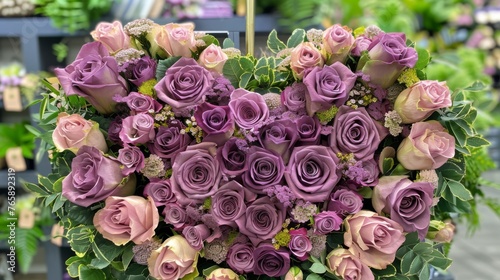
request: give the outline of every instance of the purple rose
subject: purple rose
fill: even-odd
[[[245,187],[259,194],[265,194],[264,189],[270,186],[280,185],[285,169],[284,163],[281,157],[270,151],[253,145],[248,151],[245,166],[245,171],[243,174],[243,183]]]
[[[365,171],[363,176],[359,178],[357,182],[361,184],[363,186],[373,186],[377,184],[378,182],[378,178],[380,174],[380,170],[377,163],[374,159],[370,159],[372,160],[362,161],[362,167]]]
[[[329,109],[334,105],[338,107],[343,106],[349,97],[349,92],[353,87],[357,77],[348,67],[339,62],[336,62],[331,65],[322,68],[316,67],[307,72],[304,77],[303,82],[307,86],[306,96],[306,107],[307,113],[311,116],[318,111],[321,111]]]
[[[255,246],[262,241],[271,239],[279,232],[286,217],[286,208],[280,203],[275,203],[268,197],[261,197],[248,205],[245,214],[236,220],[240,233],[244,234],[249,237],[249,238]]]
[[[187,226],[192,225],[194,224],[193,220],[187,215],[185,207],[182,207],[175,203],[170,203],[165,206],[165,207],[162,213],[163,214],[165,223],[172,225],[174,229],[178,231],[181,230]]]
[[[146,197],[151,197],[155,203],[157,207],[165,206],[167,204],[176,202],[176,198],[172,191],[171,183],[169,179],[163,179],[165,180],[157,179],[152,179],[145,187],[142,194]]]
[[[254,248],[252,244],[248,243],[234,243],[229,249],[227,254],[226,261],[230,268],[237,272],[237,273],[242,274],[249,273],[253,271],[254,263],[254,259],[253,254]]]
[[[133,174],[126,177],[122,174],[119,161],[108,157],[105,157],[101,151],[94,147],[86,146],[82,146],[71,163],[71,172],[62,180],[62,195],[73,203],[84,207],[88,207],[93,204],[104,200],[110,196],[126,196],[134,193],[136,184],[136,178]]]
[[[219,225],[229,225],[233,227],[237,227],[235,221],[245,213],[246,209],[246,203],[256,200],[256,194],[245,188],[235,181],[231,181],[220,187],[218,191],[212,196],[211,213],[215,218]]]
[[[315,145],[319,144],[321,131],[321,125],[319,119],[315,117],[312,117],[305,115],[295,120],[296,125],[299,136],[298,145]]]
[[[152,116],[145,113],[141,113],[136,115],[127,117],[123,120],[122,125],[122,129],[119,135],[123,143],[136,145],[137,144],[144,144],[154,139],[155,135],[154,124],[154,120]]]
[[[270,123],[266,125],[259,129],[259,141],[264,148],[271,151],[275,152],[282,157],[285,163],[288,162],[289,157],[292,150],[299,137],[296,124],[295,122],[289,119],[281,119]]]
[[[191,247],[192,247],[197,250],[201,250],[203,247],[203,241],[207,239],[210,235],[210,229],[205,225],[203,224],[199,224],[195,226],[187,226],[182,230],[182,234]]]
[[[323,235],[328,234],[334,231],[339,231],[343,220],[336,212],[332,211],[324,211],[320,213],[315,215],[314,216],[314,232],[319,235]]]
[[[185,150],[191,141],[191,139],[188,134],[181,133],[181,130],[186,127],[178,120],[174,120],[169,122],[168,126],[162,126],[159,128],[155,138],[152,142],[148,144],[148,148],[150,149],[151,153],[157,155],[161,158],[168,159],[172,159],[179,153]]]
[[[365,108],[354,109],[348,106],[341,106],[334,120],[333,131],[329,138],[329,142],[331,147],[335,153],[341,153],[346,154],[353,153],[356,160],[366,160],[373,159],[374,153],[377,149],[380,143],[387,134],[387,130],[380,124],[372,119],[366,111]]]
[[[291,111],[298,112],[304,110],[306,105],[305,102],[305,95],[308,88],[302,83],[298,83],[297,82],[289,86],[284,89],[281,94],[281,102],[287,109]]]
[[[115,117],[111,122],[108,129],[108,139],[117,144],[123,145],[122,144],[122,142],[119,136],[120,132],[122,129],[122,123],[123,119],[119,117]]]
[[[367,50],[370,45],[372,41],[371,39],[363,35],[359,35],[361,36],[356,37],[354,44],[354,48],[351,50],[351,54],[354,56],[361,56],[362,52]]]
[[[249,130],[254,129],[258,129],[269,117],[269,110],[267,105],[264,99],[260,94],[253,92],[248,91],[244,89],[239,88],[234,90],[230,98],[229,106],[237,124],[241,128]]]
[[[190,58],[182,57],[167,70],[164,77],[156,84],[154,88],[159,99],[170,105],[175,113],[181,112],[185,109],[203,103],[205,100],[206,95],[210,90],[214,79],[208,70],[199,65],[194,59]]]
[[[328,206],[328,211],[333,211],[342,215],[354,214],[361,210],[363,206],[363,197],[358,193],[354,191],[347,189],[343,188],[333,192],[330,197],[330,200]]]
[[[276,277],[283,276],[287,273],[290,268],[290,255],[286,250],[282,249],[277,250],[270,244],[263,244],[254,250],[254,274],[259,275],[266,275],[272,277]]]
[[[331,192],[340,179],[340,172],[337,167],[339,161],[334,152],[326,146],[301,146],[294,149],[287,167],[285,174],[285,178],[288,185],[297,198],[312,202],[322,202],[328,199]]]
[[[378,85],[383,88],[387,88],[393,84],[405,68],[409,67],[410,68],[414,67],[418,59],[417,53],[415,49],[406,45],[406,37],[404,33],[381,33],[375,37],[367,49],[369,57],[369,60],[365,63],[360,63],[357,70],[361,70],[363,74],[367,79],[371,83]]]
[[[126,146],[119,150],[119,154],[117,158],[123,166],[122,172],[124,176],[126,176],[139,170],[143,169],[145,165],[144,160],[145,158],[143,153],[138,147],[134,146]]]
[[[379,179],[379,183],[374,188],[372,199],[372,203],[375,210],[379,213],[383,212],[390,215],[391,220],[395,221],[402,226],[405,232],[412,232],[417,231],[420,239],[423,240],[427,233],[429,227],[431,214],[430,211],[433,201],[434,185],[429,182],[413,182],[405,176],[384,176]]]
[[[130,82],[131,82],[138,87],[142,85],[146,81],[150,80],[154,78],[156,73],[157,65],[156,61],[152,59],[148,56],[144,56],[133,64],[133,69],[132,67]]]
[[[229,178],[233,178],[242,174],[245,170],[246,155],[246,151],[237,143],[242,143],[246,144],[245,140],[233,137],[228,140],[224,145],[218,149],[217,159],[219,160],[222,173]]]
[[[127,84],[124,78],[119,75],[118,68],[118,64],[114,57],[110,56],[109,52],[101,42],[97,41],[83,45],[74,62],[64,68],[56,68],[54,71],[66,95],[78,95],[84,98],[91,104],[102,114],[109,114],[115,112],[115,106],[114,96],[126,96],[128,92]]]
[[[121,99],[120,102],[125,102],[130,109],[132,115],[140,113],[147,113],[158,112],[162,109],[162,105],[151,97],[137,92],[131,92],[128,96]]]
[[[298,229],[290,230],[290,241],[288,246],[293,255],[294,255],[301,261],[305,261],[309,257],[309,253],[312,249],[312,243],[307,236],[307,232],[306,228],[300,228]]]
[[[390,101],[386,99],[381,100],[383,101],[379,101],[369,104],[366,108],[367,111],[372,118],[378,121],[384,121],[386,113],[392,110],[392,105]]]
[[[222,146],[232,135],[234,131],[235,126],[233,117],[230,110],[228,106],[216,106],[206,102],[197,106],[194,115],[198,126],[203,130],[204,134],[203,141],[206,142],[213,142],[220,146]]]
[[[218,188],[221,179],[221,175],[218,161],[215,159],[216,151],[215,143],[207,142],[187,147],[187,150],[180,153],[175,157],[172,168],[172,189],[177,198],[177,202],[182,205],[202,203],[205,199],[214,195]]]

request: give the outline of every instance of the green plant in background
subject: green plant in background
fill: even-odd
[[[54,223],[49,209],[38,204],[35,195],[31,194],[27,195],[24,195],[16,199],[16,204],[15,213],[2,209],[0,216],[0,240],[6,240],[9,238],[10,234],[9,224],[12,222],[12,218],[16,218],[18,222],[25,218],[25,225],[22,227],[18,226],[15,230],[16,238],[16,255],[20,270],[23,273],[27,273],[31,265],[32,261],[38,250],[39,246],[39,242],[47,240],[47,238],[43,230],[44,227],[52,225]],[[23,215],[28,215],[31,217],[20,217]]]
[[[76,31],[90,28],[92,22],[99,19],[111,9],[113,1],[109,0],[33,0],[36,6],[35,13],[50,17],[55,27],[59,28],[72,33]]]
[[[24,123],[17,123],[13,124],[0,124],[0,158],[5,157],[6,153],[9,148],[21,147],[23,157],[29,159],[33,159],[33,152],[35,149],[35,136],[29,132],[26,128]]]

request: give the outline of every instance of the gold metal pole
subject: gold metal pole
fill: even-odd
[[[255,0],[246,0],[246,33],[245,31],[246,37],[246,46],[247,54],[253,56],[254,54],[255,38]]]

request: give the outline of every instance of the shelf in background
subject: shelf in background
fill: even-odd
[[[20,189],[21,187],[21,183],[24,181],[32,183],[37,183],[38,181],[38,174],[36,170],[28,170],[20,172],[16,172],[16,189]],[[6,189],[8,184],[7,185],[9,178],[8,171],[6,170],[0,170],[0,190],[2,189]]]

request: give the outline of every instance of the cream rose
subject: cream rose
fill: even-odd
[[[192,57],[191,51],[195,51],[196,49],[195,45],[196,43],[194,36],[194,23],[184,23],[180,24],[174,23],[169,23],[164,25],[156,35],[155,42],[171,56],[175,56]]]
[[[329,253],[326,258],[327,264],[329,269],[336,275],[344,279],[352,279],[373,280],[374,276],[372,272],[368,266],[362,263],[359,259],[346,249],[342,248],[337,248]]]
[[[299,79],[303,78],[305,70],[317,66],[323,66],[324,62],[323,58],[320,51],[315,47],[313,43],[309,42],[303,42],[294,48],[291,53],[291,57],[290,66],[292,70],[295,77]]]
[[[235,272],[230,269],[224,268],[220,268],[213,270],[206,278],[206,280],[237,280],[240,278],[239,277]]]
[[[60,113],[57,120],[57,125],[52,135],[53,142],[58,151],[70,150],[76,154],[80,147],[84,146],[91,146],[96,148],[105,153],[109,150],[102,132],[99,129],[99,124],[93,121],[84,119],[81,115],[75,114],[69,115],[66,113]]]
[[[196,268],[199,252],[190,246],[184,237],[180,235],[176,235],[167,239],[157,250],[153,251],[148,260],[148,268],[151,276],[160,280],[175,280],[180,279],[189,274],[193,274],[193,278],[197,276],[198,272]]]
[[[208,71],[214,71],[220,74],[222,74],[223,67],[228,58],[227,54],[223,52],[221,47],[213,44],[212,44],[202,51],[199,57],[198,62],[201,66],[205,67]]]
[[[91,33],[92,38],[96,41],[100,41],[108,49],[111,54],[114,54],[121,50],[129,48],[130,44],[130,39],[128,35],[124,33],[123,27],[120,21],[115,21],[111,23],[107,22],[100,22],[96,27]]]

